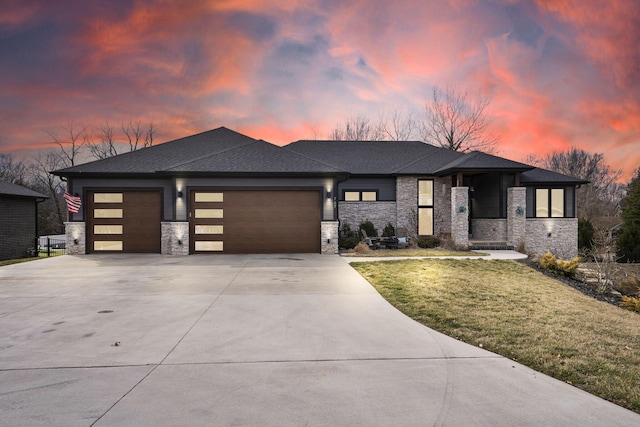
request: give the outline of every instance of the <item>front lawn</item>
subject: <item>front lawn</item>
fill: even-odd
[[[640,413],[640,387],[638,387],[640,359],[640,315],[593,299],[562,283],[514,261],[490,260],[425,259],[356,263],[350,264],[361,274],[392,304],[407,315],[429,327],[453,337],[509,358],[601,397]]]
[[[352,252],[343,254],[343,256],[360,257],[432,257],[445,256],[450,257],[455,256],[468,257],[485,256],[489,254],[469,251],[453,251],[441,249],[430,249],[413,248],[409,249],[387,249],[371,250],[367,252],[361,253]]]

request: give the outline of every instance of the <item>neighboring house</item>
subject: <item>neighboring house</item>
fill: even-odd
[[[29,249],[35,248],[37,243],[37,203],[49,197],[21,186],[0,180],[0,260],[14,259],[26,257]]]
[[[82,196],[83,206],[78,214],[71,214],[67,228],[67,253],[120,252],[145,252],[169,254],[214,253],[285,253],[306,252],[337,253],[339,223],[348,223],[353,227],[368,219],[380,230],[388,223],[408,229],[413,235],[432,235],[448,237],[461,246],[468,246],[470,242],[497,242],[538,254],[548,250],[565,257],[577,254],[577,229],[575,188],[584,181],[479,152],[465,154],[435,147],[418,141],[385,142],[341,141],[300,141],[281,147],[245,136],[225,128],[213,130],[140,150],[54,172],[68,180],[68,191]]]

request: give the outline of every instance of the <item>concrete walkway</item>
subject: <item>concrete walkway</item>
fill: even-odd
[[[389,305],[342,257],[306,255],[203,256],[171,257],[157,255],[109,256],[64,256],[0,268],[0,425],[7,426],[212,426],[587,426],[640,426],[640,416],[504,358],[444,336],[409,319]]]

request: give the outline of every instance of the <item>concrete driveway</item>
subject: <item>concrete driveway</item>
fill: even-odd
[[[422,326],[396,311],[339,256],[306,255],[273,255],[168,257],[157,255],[109,256],[64,256],[0,268],[0,425],[117,426],[289,426],[529,426],[619,426],[640,425],[640,416],[501,357],[447,337]]]

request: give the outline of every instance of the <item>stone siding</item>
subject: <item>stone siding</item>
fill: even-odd
[[[185,221],[179,222],[161,222],[161,253],[164,255],[189,255],[189,223]]]
[[[451,232],[451,188],[450,179],[444,178],[410,176],[408,177],[397,177],[397,184],[396,192],[397,204],[397,215],[398,227],[402,227],[406,228],[412,237],[416,237],[417,233],[418,189],[418,179],[432,179],[434,183],[434,235],[438,236],[443,233],[447,234]]]
[[[337,254],[339,249],[338,246],[338,239],[339,221],[321,221],[321,254]]]
[[[526,210],[526,187],[512,187],[507,189],[507,243],[517,249],[521,246],[520,245],[525,243],[526,233],[526,218],[525,214]]]
[[[457,246],[468,247],[469,231],[469,210],[468,187],[455,187],[451,189],[451,220],[452,226],[451,233],[451,237],[453,241]]]
[[[390,222],[397,227],[396,202],[379,201],[375,202],[350,202],[340,201],[338,209],[341,224],[348,223],[353,230],[357,231],[360,223],[367,220],[372,222],[380,235],[386,225]]]
[[[578,218],[528,218],[526,221],[526,232],[525,249],[528,254],[535,256],[541,255],[549,251],[558,257],[565,259],[572,259],[578,255]]]
[[[507,241],[507,219],[472,219],[471,222],[472,237],[474,240],[491,241]]]
[[[86,226],[85,222],[65,222],[66,248],[66,254],[71,255],[77,255],[86,254]]]

